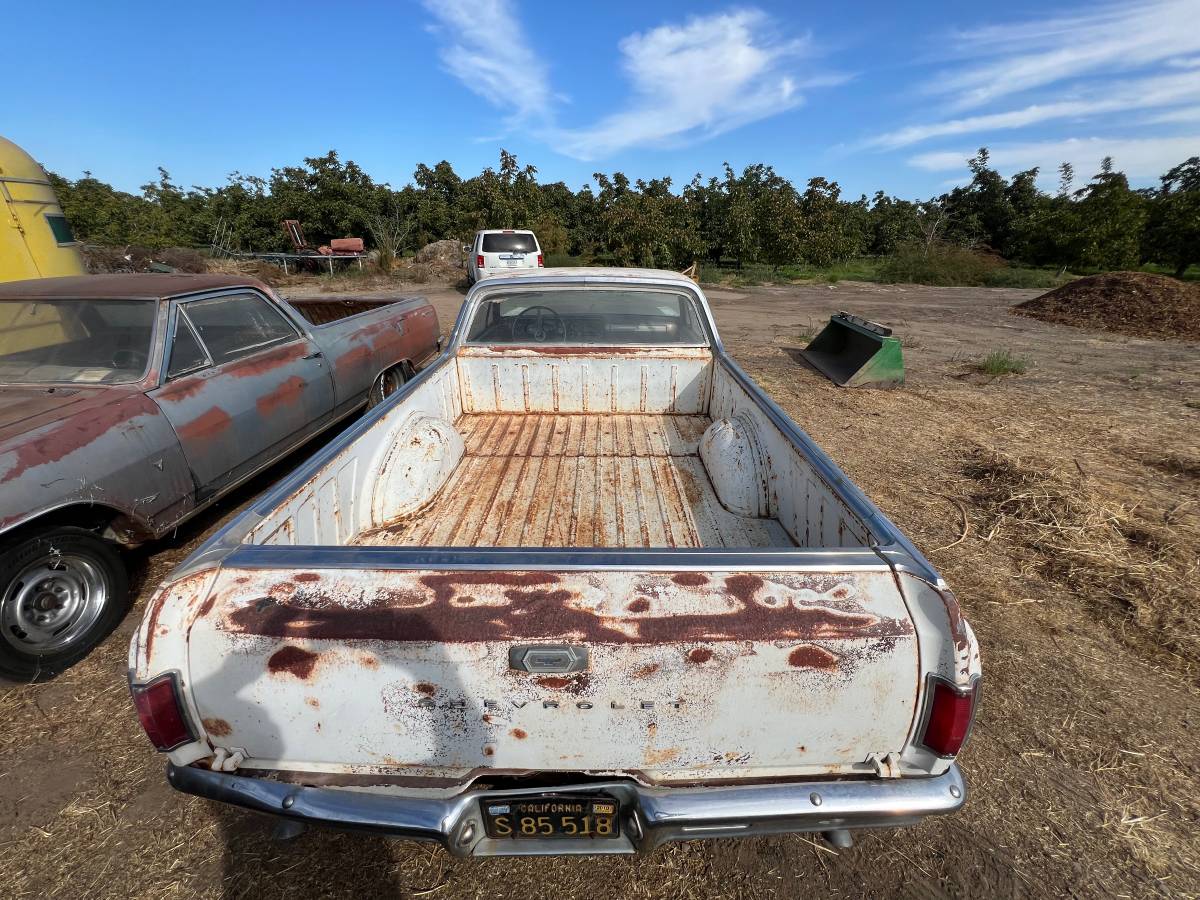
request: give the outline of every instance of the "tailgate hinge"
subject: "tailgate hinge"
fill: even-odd
[[[886,754],[874,753],[868,755],[866,762],[874,766],[877,776],[881,778],[901,778],[900,759],[900,753],[894,751]]]

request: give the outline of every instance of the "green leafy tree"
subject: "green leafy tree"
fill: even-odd
[[[1130,188],[1125,174],[1114,170],[1112,158],[1107,157],[1102,161],[1101,169],[1087,186],[1076,192],[1077,212],[1073,244],[1074,262],[1080,267],[1106,270],[1136,267],[1139,263],[1141,234],[1147,217],[1146,200]]]
[[[817,267],[826,267],[849,258],[860,251],[860,235],[856,226],[854,206],[840,201],[840,186],[819,177],[809,179],[806,190],[799,200],[799,220],[803,224],[798,246],[799,255],[806,262]]]
[[[1147,259],[1172,267],[1176,278],[1182,278],[1189,266],[1200,261],[1200,157],[1192,157],[1167,172],[1161,179],[1161,188],[1150,197],[1144,251]]]

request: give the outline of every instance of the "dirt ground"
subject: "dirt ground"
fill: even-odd
[[[854,848],[837,852],[806,836],[680,844],[645,857],[456,861],[434,846],[313,830],[288,843],[275,843],[263,821],[209,802],[173,793],[135,720],[124,683],[128,640],[152,586],[227,518],[286,470],[287,462],[137,561],[135,612],[88,660],[50,684],[10,688],[0,698],[0,881],[9,897],[293,897],[314,896],[557,897],[1032,896],[1200,896],[1200,779],[1197,614],[1200,535],[1200,346],[1084,331],[1010,315],[1009,306],[1035,296],[1033,291],[904,287],[842,283],[710,291],[722,335],[733,355],[927,554],[954,588],[983,646],[984,694],[976,730],[961,760],[970,788],[964,811],[911,829],[859,833]],[[839,390],[795,359],[794,352],[839,308],[888,323],[904,338],[909,383],[893,391]],[[993,378],[976,373],[972,362],[998,348],[1029,359],[1028,374]],[[447,330],[462,298],[458,289],[429,284],[410,287],[433,298]]]

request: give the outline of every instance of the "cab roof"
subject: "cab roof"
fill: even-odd
[[[22,280],[0,284],[0,300],[160,300],[178,296],[207,291],[241,287],[247,287],[269,292],[269,288],[258,279],[241,275],[205,274],[126,273],[73,276]]]

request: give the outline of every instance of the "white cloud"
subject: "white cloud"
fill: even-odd
[[[1013,129],[1054,120],[1087,118],[1105,113],[1172,106],[1178,103],[1200,101],[1200,77],[1189,72],[1137,79],[1101,90],[1089,89],[1084,96],[1030,105],[1022,108],[906,127],[880,135],[865,142],[866,146],[892,149],[910,145],[938,137]]]
[[[793,64],[808,51],[809,40],[778,38],[778,25],[761,11],[747,8],[691,18],[681,24],[667,24],[625,37],[619,44],[620,65],[632,88],[625,107],[579,127],[558,124],[548,66],[529,45],[521,26],[521,14],[510,0],[424,0],[424,5],[439,23],[436,29],[445,42],[440,55],[445,68],[471,90],[508,112],[508,125],[524,124],[564,154],[589,161],[635,146],[666,145],[705,139],[797,107],[804,101],[801,91],[843,83],[850,77],[833,73],[795,73]]]
[[[1195,154],[1200,146],[1200,134],[1187,136],[1158,138],[1106,138],[1096,137],[1022,143],[990,148],[990,164],[1005,173],[1040,167],[1044,176],[1050,177],[1061,162],[1070,162],[1074,168],[1079,180],[1085,181],[1098,171],[1102,157],[1113,156],[1115,169],[1125,172],[1132,180],[1153,180],[1172,167]],[[966,159],[974,155],[971,150],[925,152],[909,159],[911,165],[928,171],[939,172],[966,169]]]
[[[622,68],[634,88],[628,107],[585,127],[559,129],[555,139],[563,153],[582,159],[595,159],[635,146],[710,137],[798,106],[803,101],[798,80],[787,71],[787,64],[805,51],[806,40],[775,40],[772,24],[766,15],[754,9],[693,18],[682,25],[664,25],[646,32],[632,34],[621,41]]]
[[[507,112],[509,124],[547,113],[554,96],[551,90],[547,66],[528,44],[521,23],[521,15],[509,0],[423,0],[425,8],[438,21],[432,30],[443,37],[444,42],[439,55],[447,71],[490,104]]]
[[[1200,105],[1184,107],[1153,115],[1143,121],[1154,124],[1200,122]]]
[[[959,108],[976,107],[1014,93],[1084,76],[1125,72],[1200,52],[1200,0],[1144,0],[1140,2],[1112,4],[1087,9],[1077,14],[1013,24],[993,26],[960,33],[953,39],[964,57],[987,60],[955,71],[941,73],[928,87],[932,92],[950,96]]]

